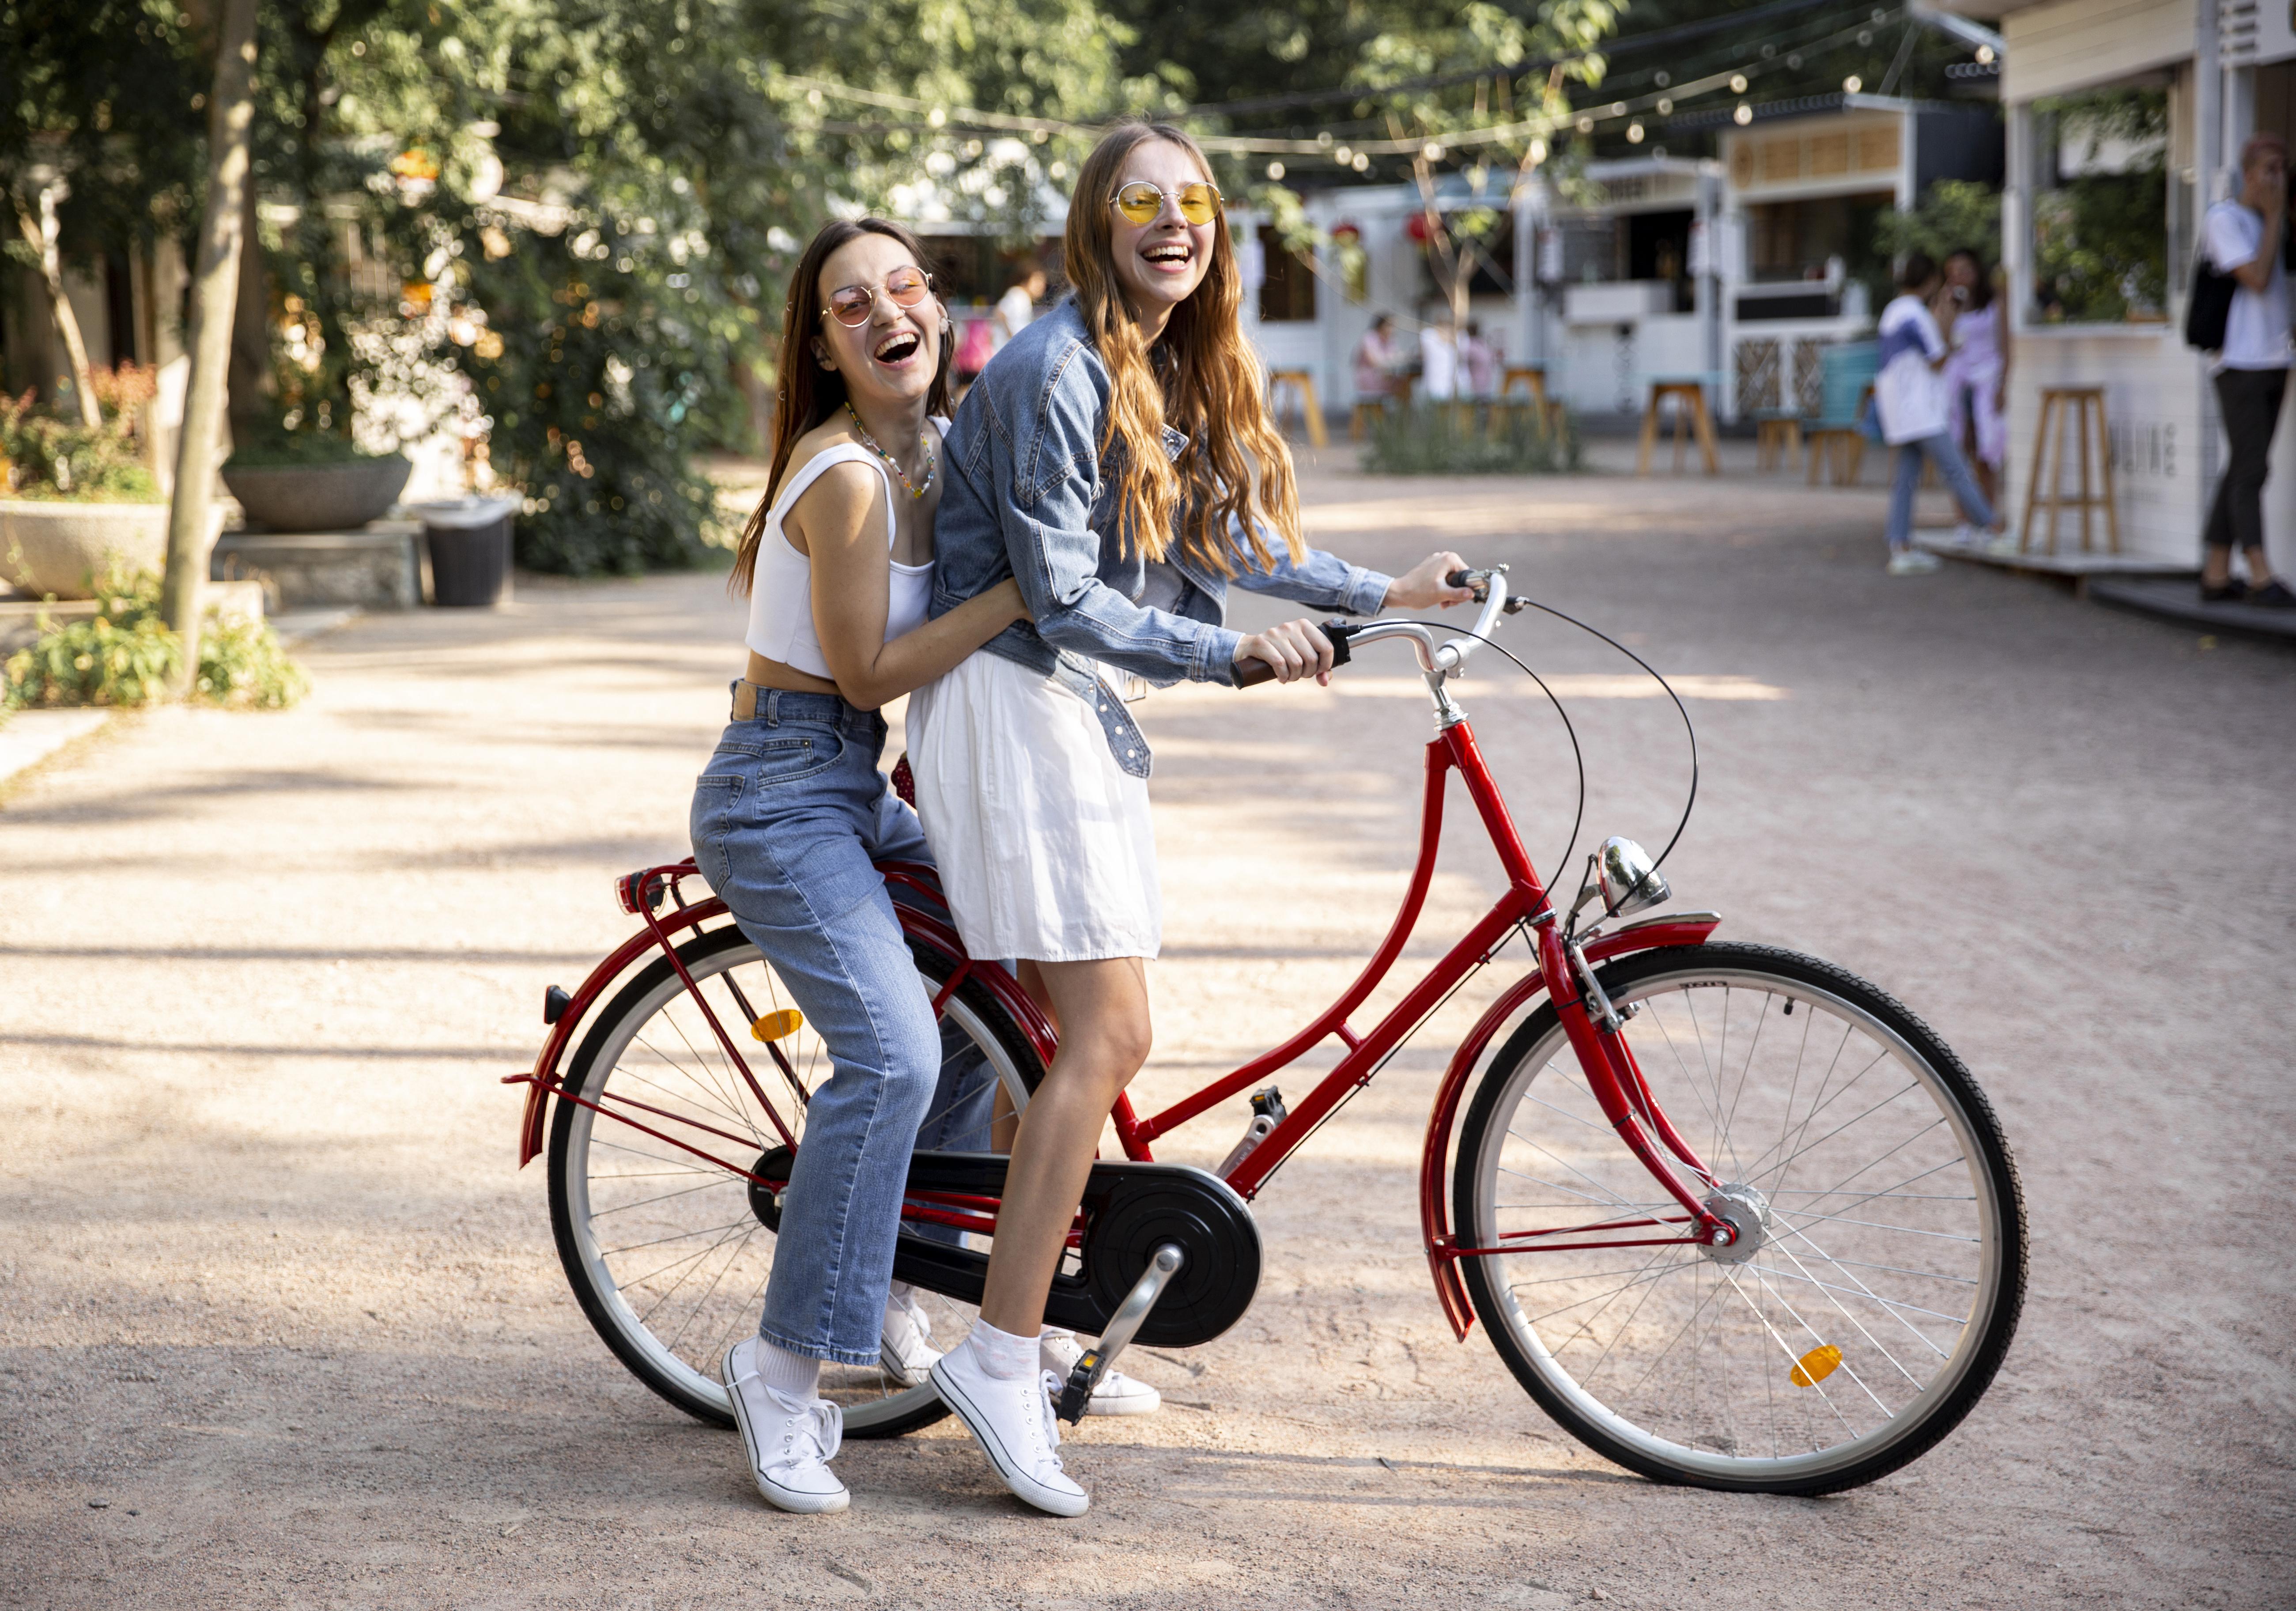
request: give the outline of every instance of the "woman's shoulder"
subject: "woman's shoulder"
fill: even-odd
[[[786,511],[803,505],[808,515],[818,514],[832,506],[853,504],[865,506],[882,489],[882,475],[876,468],[876,460],[840,419],[821,423],[800,438],[793,446],[783,485],[783,501]]]

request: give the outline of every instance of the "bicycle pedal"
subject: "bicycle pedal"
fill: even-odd
[[[1056,1412],[1059,1418],[1073,1425],[1078,1423],[1088,1410],[1092,1395],[1102,1372],[1103,1355],[1097,1348],[1088,1350],[1080,1357],[1063,1385]]]

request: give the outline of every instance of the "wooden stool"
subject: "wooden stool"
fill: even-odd
[[[1386,412],[1386,399],[1376,398],[1358,400],[1354,406],[1349,424],[1349,440],[1363,440],[1374,422],[1383,417]]]
[[[1817,486],[1821,467],[1828,468],[1834,485],[1857,485],[1862,473],[1863,455],[1868,440],[1856,423],[1872,403],[1874,386],[1868,382],[1863,389],[1849,423],[1835,422],[1812,424],[1804,435],[1809,449],[1808,485]]]
[[[2047,553],[2056,554],[2059,516],[2066,509],[2079,510],[2082,553],[2092,551],[2091,509],[2103,509],[2109,554],[2120,554],[2112,477],[2112,456],[2102,387],[2044,387],[2031,474],[2019,541],[2020,554],[2033,551],[2032,527],[2037,508],[2049,515]],[[2076,495],[2066,497],[2062,488],[2065,467],[2064,428],[2069,416],[2079,439],[2079,486]],[[2093,409],[2095,449],[2101,460],[2102,493],[2092,489],[2090,422]],[[2050,457],[2052,423],[2056,427],[2054,458]],[[2047,482],[2047,495],[2042,496],[2045,475]]]
[[[1720,473],[1710,419],[1705,402],[1703,383],[1696,381],[1654,380],[1644,418],[1636,474],[1647,474],[1659,429],[1660,407],[1671,397],[1677,404],[1674,434],[1674,470],[1678,474],[1684,466],[1685,418],[1694,430],[1709,475]]]
[[[1491,432],[1496,436],[1500,432],[1503,421],[1511,417],[1514,410],[1526,405],[1513,403],[1510,397],[1519,381],[1529,392],[1529,405],[1534,411],[1533,416],[1542,431],[1553,432],[1561,423],[1562,407],[1559,399],[1551,399],[1545,384],[1544,366],[1508,366],[1505,369],[1491,417]]]
[[[1304,369],[1278,369],[1270,371],[1268,381],[1272,413],[1275,395],[1280,388],[1288,386],[1295,390],[1300,399],[1307,432],[1311,444],[1317,448],[1328,447],[1327,434],[1317,399],[1312,371]]]
[[[1765,413],[1758,417],[1758,470],[1767,473],[1799,456],[1802,449],[1801,419],[1798,415]]]

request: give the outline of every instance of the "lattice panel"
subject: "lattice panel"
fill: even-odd
[[[1737,411],[1742,415],[1761,410],[1776,409],[1779,406],[1781,367],[1780,341],[1774,338],[1740,340],[1734,349],[1735,393]]]

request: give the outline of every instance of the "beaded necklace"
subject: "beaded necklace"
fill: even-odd
[[[913,499],[921,499],[932,484],[937,473],[937,457],[932,449],[929,431],[920,430],[919,443],[925,452],[927,464],[922,484],[914,483],[896,457],[877,442],[861,421],[849,400],[845,406],[862,443],[883,460],[891,469]]]

